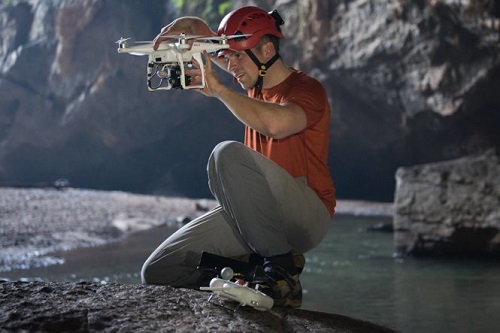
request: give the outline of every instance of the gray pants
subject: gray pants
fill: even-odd
[[[148,258],[142,267],[142,282],[150,284],[166,284],[177,287],[195,286],[201,274],[196,269],[203,251],[234,258],[244,258],[253,253],[266,257],[284,254],[289,252],[304,253],[315,247],[326,235],[331,221],[331,217],[326,207],[313,190],[307,186],[305,178],[293,178],[289,173],[267,158],[238,142],[228,141],[219,144],[215,147],[208,161],[209,186],[220,206],[192,221],[181,228],[164,241]]]

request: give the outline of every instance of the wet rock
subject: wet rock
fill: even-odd
[[[265,312],[261,312],[249,307],[241,307],[234,311],[235,303],[218,300],[207,302],[207,293],[198,291],[160,286],[109,284],[103,285],[89,282],[75,283],[28,282],[2,282],[0,286],[0,326],[3,332],[35,331],[40,332],[90,332],[95,331],[116,332],[206,332],[211,331],[226,332],[360,332],[382,333],[394,330],[371,323],[339,315],[314,312],[297,309],[282,309],[278,308]]]
[[[500,159],[497,153],[492,150],[483,154],[471,156],[455,160],[399,169],[397,173],[397,185],[395,199],[396,210],[394,222],[395,228],[395,244],[397,252],[402,255],[412,254],[417,255],[488,256],[500,257]]]

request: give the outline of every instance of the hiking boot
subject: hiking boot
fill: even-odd
[[[294,265],[296,269],[298,274],[300,274],[303,272],[306,262],[305,256],[302,254],[295,254],[297,255],[293,255],[293,259]]]
[[[301,306],[302,300],[302,289],[298,274],[292,275],[280,266],[276,265],[269,265],[264,268],[265,276],[264,280],[260,284],[260,290],[269,296],[274,299],[274,306],[281,307],[286,307],[297,308]]]
[[[298,274],[300,274],[303,272],[306,262],[305,256],[302,254],[295,254],[291,257],[293,258],[293,263]],[[264,258],[261,256],[257,254],[254,253],[250,255],[248,262],[254,265],[263,265],[264,263]]]

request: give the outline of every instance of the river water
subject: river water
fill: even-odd
[[[500,265],[499,261],[423,259],[398,260],[393,258],[392,233],[366,232],[368,226],[381,222],[389,222],[390,218],[371,218],[338,215],[333,219],[329,234],[319,247],[306,254],[306,270],[301,276],[304,292],[303,309],[340,314],[379,323],[404,332],[468,332],[498,332],[500,328],[498,317],[500,313]],[[28,270],[0,272],[0,277],[14,279],[38,279],[56,281],[72,281],[91,280],[102,282],[140,283],[140,268],[145,259],[158,244],[175,230],[165,227],[135,234],[120,242],[98,247],[57,253],[53,256],[65,259],[64,264]]]

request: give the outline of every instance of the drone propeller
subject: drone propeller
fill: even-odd
[[[188,40],[193,39],[197,39],[204,36],[198,35],[187,35],[183,33],[182,33],[178,35],[165,35],[160,37],[162,37],[174,39]]]
[[[251,34],[238,34],[234,35],[222,35],[218,37],[223,40],[228,39],[233,39],[245,37],[249,37],[253,35]]]
[[[235,35],[228,35],[214,36],[210,36],[198,38],[196,39],[203,40],[207,40],[222,41],[226,40],[252,36],[252,34],[239,34]]]
[[[115,43],[120,44],[125,42],[131,39],[132,38],[125,38],[121,37],[120,39],[115,42]]]

